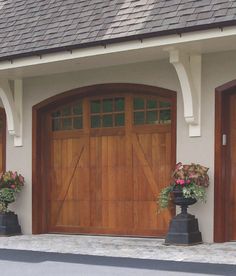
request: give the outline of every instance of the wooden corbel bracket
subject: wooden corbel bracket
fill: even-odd
[[[189,136],[194,137],[201,136],[201,55],[189,55],[177,49],[169,49],[170,58],[170,62],[174,67],[177,73],[180,83],[182,92],[184,108],[184,115],[186,123],[189,124]]]

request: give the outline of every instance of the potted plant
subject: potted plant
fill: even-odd
[[[206,189],[209,185],[208,168],[198,164],[193,163],[189,165],[184,165],[180,162],[181,163],[176,164],[176,167],[172,174],[172,180],[170,185],[161,190],[158,200],[158,202],[160,209],[167,208],[172,200],[176,205],[180,205],[180,200],[191,203],[187,205],[193,204],[197,201],[205,202],[206,198]]]
[[[177,164],[172,176],[172,180],[170,185],[161,190],[158,200],[159,207],[160,209],[167,208],[170,202],[172,202],[177,205],[180,205],[181,209],[181,213],[173,218],[170,223],[169,231],[167,235],[165,243],[168,244],[178,244],[185,245],[201,243],[202,239],[201,234],[198,229],[198,222],[196,218],[192,215],[187,213],[188,206],[193,204],[198,201],[205,202],[206,200],[206,189],[209,185],[208,168],[198,164],[193,163],[189,165],[183,165],[181,162]]]
[[[21,234],[21,228],[18,222],[18,218],[16,214],[8,209],[8,205],[16,200],[16,196],[21,190],[24,185],[24,177],[16,172],[8,171],[7,172],[1,173],[0,174],[0,235],[6,235]]]

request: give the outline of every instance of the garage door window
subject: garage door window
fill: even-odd
[[[82,129],[83,125],[83,112],[82,103],[81,101],[72,105],[68,105],[59,109],[56,110],[51,113],[52,121],[52,130],[55,131],[67,130]]]

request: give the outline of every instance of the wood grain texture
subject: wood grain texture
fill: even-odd
[[[0,108],[0,172],[2,172],[6,170],[6,119],[5,110],[2,108]]]
[[[122,94],[125,99],[125,127],[98,129],[90,129],[89,112],[89,103],[90,95],[85,97],[83,92],[77,94],[77,98],[82,95],[84,106],[84,114],[83,121],[84,129],[77,132],[73,131],[62,131],[52,132],[49,124],[40,139],[48,141],[42,142],[38,141],[38,145],[34,145],[36,151],[44,148],[43,144],[48,146],[47,153],[42,151],[40,156],[45,162],[45,155],[50,156],[46,158],[47,167],[43,166],[49,176],[46,182],[47,190],[47,195],[43,195],[39,201],[46,206],[48,217],[46,221],[46,228],[42,227],[42,221],[35,221],[34,232],[83,233],[146,236],[160,236],[165,235],[171,215],[170,211],[163,212],[161,215],[157,215],[156,198],[161,188],[169,183],[170,173],[175,163],[175,122],[175,109],[176,99],[175,94],[170,91],[160,90],[148,87],[146,92],[159,97],[159,93],[162,98],[171,101],[173,109],[172,113],[173,123],[164,125],[134,126],[132,120],[132,100],[134,95],[140,95],[146,91],[144,86],[117,85],[113,87],[113,94],[117,93],[121,94],[121,89],[127,93]],[[50,117],[51,110],[55,108],[55,102],[47,101],[35,107],[36,123],[41,117],[46,116],[48,121]],[[104,85],[92,90],[91,97],[95,91],[102,97],[100,90],[103,87],[103,94],[111,93],[111,86]],[[70,103],[75,98],[69,93],[64,102]],[[44,217],[39,210],[34,212],[39,219]],[[57,105],[62,106],[60,95]],[[41,187],[35,187],[34,191],[39,191]],[[139,88],[134,90],[135,94],[131,91],[134,87]],[[38,204],[34,203],[34,207],[38,208]]]
[[[229,96],[229,137],[228,141],[229,145],[228,160],[228,164],[227,168],[229,172],[229,186],[226,191],[226,192],[229,196],[228,200],[229,208],[228,207],[229,215],[228,217],[229,219],[227,222],[229,226],[229,239],[235,241],[236,239],[236,93]]]
[[[230,195],[231,187],[231,161],[230,163],[231,155],[231,144],[230,140],[232,140],[230,132],[230,116],[230,111],[236,107],[230,107],[230,97],[236,93],[236,81],[232,81],[217,88],[215,92],[215,165],[214,188],[214,242],[224,242],[229,241],[233,239],[232,224],[232,199]],[[223,133],[227,135],[227,146],[222,146],[222,137]]]

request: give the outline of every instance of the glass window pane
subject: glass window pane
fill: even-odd
[[[160,110],[160,122],[163,123],[170,123],[171,121],[171,110]]]
[[[57,131],[61,129],[60,119],[53,119],[52,122],[52,129],[53,131]]]
[[[91,116],[91,128],[97,128],[101,126],[100,121],[100,116],[96,115],[95,116]]]
[[[116,98],[115,101],[115,111],[124,111],[125,104],[124,99],[125,98]]]
[[[60,110],[56,110],[58,111],[52,112],[51,116],[54,117],[59,117],[61,114]]]
[[[140,98],[134,98],[134,108],[135,110],[140,109],[144,109],[144,99]]]
[[[63,119],[62,120],[62,128],[63,130],[67,130],[72,129],[72,118],[65,118]]]
[[[125,124],[125,115],[123,114],[116,114],[115,117],[115,126],[124,126]]]
[[[82,129],[82,117],[75,117],[73,120],[73,128],[76,129]]]
[[[148,111],[147,114],[146,123],[151,124],[156,124],[157,122],[157,112],[155,111]]]
[[[62,115],[62,116],[66,116],[71,115],[71,107],[65,107],[63,108],[62,109],[62,113],[61,111]]]
[[[73,106],[73,114],[78,115],[82,114],[82,103],[80,102],[78,103],[77,104]]]
[[[147,108],[150,109],[156,109],[157,107],[157,101],[152,99],[148,99],[150,100],[147,100]]]
[[[112,112],[113,110],[113,100],[111,99],[104,99],[103,102],[103,112]]]
[[[160,107],[171,107],[171,103],[169,102],[160,102]]]
[[[143,112],[134,112],[134,123],[135,125],[144,124],[145,122],[145,113]]]
[[[90,105],[91,105],[90,109],[91,107],[91,113],[100,113],[101,105],[100,100],[94,100],[96,101],[91,101]]]
[[[112,127],[113,125],[113,120],[112,115],[104,115],[103,118],[103,127]]]

